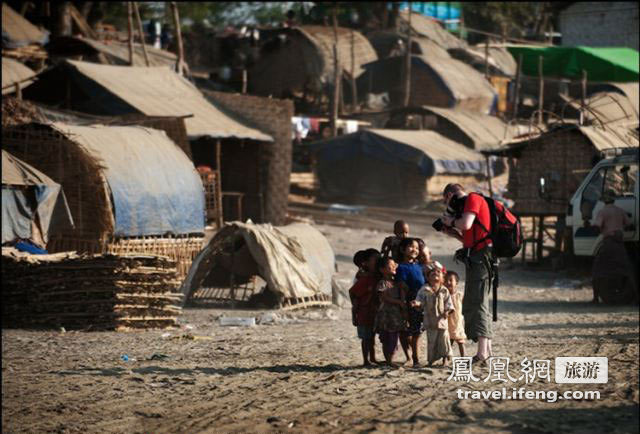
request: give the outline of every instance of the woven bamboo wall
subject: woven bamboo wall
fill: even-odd
[[[565,214],[569,200],[582,181],[587,171],[592,168],[592,161],[597,151],[586,138],[576,130],[571,130],[551,134],[531,142],[523,151],[510,172],[509,186],[508,188],[515,203],[514,210],[521,215],[561,215]],[[539,198],[539,183],[540,177],[545,177],[546,184],[552,193],[552,202]]]

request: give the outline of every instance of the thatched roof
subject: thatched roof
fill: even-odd
[[[498,117],[467,110],[459,109],[448,109],[437,107],[423,106],[422,109],[445,119],[453,124],[461,130],[470,140],[474,144],[474,149],[479,150],[494,149],[500,147],[502,143],[511,139],[514,135],[515,129],[510,127]]]
[[[466,42],[458,38],[449,32],[440,25],[437,20],[417,13],[411,13],[411,26],[413,34],[424,37],[434,42],[444,49],[463,48],[467,46]],[[407,34],[408,22],[408,10],[399,11],[398,22],[398,28],[401,34]]]
[[[385,58],[391,55],[399,55],[394,52],[394,48],[400,40],[405,46],[407,42],[407,37],[397,32],[391,31],[376,31],[366,35],[369,41],[376,51],[379,58]],[[422,55],[429,57],[450,57],[446,50],[431,39],[421,36],[414,36],[412,39],[412,45],[411,50],[412,54]]]
[[[127,43],[113,40],[109,41],[98,41],[90,38],[68,37],[58,37],[51,41],[46,50],[52,55],[62,57],[69,57],[81,55],[88,56],[102,54],[105,56],[97,56],[98,63],[117,65],[129,65],[129,51]],[[157,49],[152,46],[146,45],[150,66],[167,66],[174,67],[178,58],[175,54],[165,50]],[[146,66],[145,60],[142,47],[140,43],[134,43],[133,58],[133,66]]]
[[[339,63],[343,70],[351,74],[353,68],[355,77],[359,76],[363,70],[362,65],[376,60],[377,56],[375,51],[367,39],[360,33],[350,29],[339,27],[337,30],[338,42],[337,46]],[[311,41],[319,52],[319,54],[323,61],[321,70],[315,72],[322,77],[323,82],[333,82],[333,55],[334,35],[332,27],[322,26],[302,26],[295,29]],[[352,63],[352,37],[353,39],[353,58],[356,63]]]
[[[3,1],[2,6],[2,44],[3,48],[17,48],[33,44],[45,45],[48,40],[48,32],[39,29],[5,3]]]
[[[22,88],[30,84],[33,80],[25,80],[35,76],[35,72],[20,62],[10,58],[2,57],[2,95],[13,93],[15,90],[15,86],[11,86],[18,82]]]
[[[302,26],[280,31],[280,34],[264,45],[258,61],[249,71],[248,78],[251,92],[261,96],[290,97],[293,92],[302,92],[305,88],[319,93],[334,81],[333,31],[332,27],[316,26]],[[344,28],[338,28],[338,57],[341,68],[345,73],[344,77],[348,77],[352,70],[357,78],[363,71],[363,65],[376,60],[377,54],[367,39],[359,32]],[[352,39],[353,43],[353,65],[352,62]]]
[[[511,77],[516,76],[517,67],[517,63],[509,51],[505,47],[495,46],[488,46],[488,63],[490,75],[501,75]],[[485,50],[484,46],[473,46],[469,47],[448,49],[451,56],[472,66],[477,70],[484,73],[485,69]]]
[[[105,65],[77,61],[65,60],[57,69],[41,75],[38,81],[25,90],[25,96],[40,100],[59,91],[55,86],[62,86],[65,80],[71,80],[77,88],[83,91],[86,100],[82,101],[82,110],[92,113],[108,115],[120,115],[130,113],[140,113],[150,116],[192,116],[185,119],[187,134],[190,139],[203,137],[248,139],[260,141],[273,142],[272,136],[244,124],[229,113],[225,113],[205,98],[199,90],[188,81],[167,67],[132,67]],[[53,99],[65,98],[58,94]]]

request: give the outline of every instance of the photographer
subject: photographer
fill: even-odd
[[[473,193],[467,195],[460,184],[448,184],[443,191],[444,202],[448,207],[448,212],[433,225],[435,229],[455,238],[462,242],[464,248],[456,251],[456,259],[464,262],[466,267],[465,288],[462,313],[465,319],[465,331],[468,337],[478,344],[477,354],[473,357],[474,362],[483,361],[492,355],[491,345],[492,333],[491,316],[489,306],[492,278],[492,256],[491,240],[487,238],[491,229],[490,211],[487,203],[481,195]]]

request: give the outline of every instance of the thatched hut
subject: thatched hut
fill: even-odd
[[[408,105],[415,106],[427,105],[446,108],[461,108],[486,114],[494,112],[497,97],[496,92],[488,81],[479,73],[471,67],[452,58],[440,57],[434,58],[412,55],[410,100]],[[391,106],[395,107],[402,106],[404,102],[405,87],[402,79],[405,60],[401,57],[390,57],[365,65],[365,71],[358,79],[358,94],[375,94],[388,93]]]
[[[311,95],[315,96],[325,94],[334,81],[333,28],[322,26],[301,26],[283,30],[269,42],[265,43],[261,51],[260,58],[248,72],[248,87],[250,92],[257,95],[287,98],[294,96]],[[363,71],[363,65],[376,60],[377,54],[367,39],[359,32],[345,28],[338,28],[338,60],[345,79],[353,74],[357,78]]]
[[[468,184],[484,178],[486,173],[486,164],[483,156],[432,131],[417,131],[372,129],[341,136],[312,145],[315,175],[318,186],[318,196],[320,200],[341,203],[407,207],[423,205],[428,199],[428,194],[439,194],[446,184],[453,181]]]
[[[3,146],[19,158],[45,173],[64,188],[75,226],[50,239],[46,248],[52,252],[74,250],[93,253],[134,251],[144,253],[167,254],[180,262],[181,271],[185,274],[192,258],[201,248],[204,230],[204,199],[201,181],[191,161],[162,131],[136,126],[108,126],[100,125],[82,126],[60,123],[29,123],[2,129]]]
[[[194,162],[198,166],[204,166],[214,178],[207,188],[215,188],[216,198],[229,197],[227,210],[234,212],[227,219],[251,219],[258,222],[267,220],[275,222],[283,221],[286,210],[279,209],[277,216],[266,213],[270,200],[278,200],[282,185],[263,182],[263,176],[270,176],[267,171],[260,172],[261,165],[253,162],[267,161],[274,155],[262,148],[273,143],[273,137],[250,124],[235,113],[222,109],[218,103],[205,97],[196,87],[167,67],[130,67],[103,65],[67,60],[41,76],[38,81],[24,90],[25,97],[53,105],[65,105],[76,110],[101,115],[143,114],[149,116],[183,116]],[[232,182],[224,173],[224,167],[235,167],[242,182]],[[251,179],[251,189],[242,187]],[[221,218],[216,222],[221,226]]]
[[[385,128],[400,129],[432,130],[455,142],[460,143],[469,148],[479,151],[500,148],[503,142],[508,141],[517,135],[517,129],[507,124],[498,117],[461,109],[457,110],[428,106],[410,107],[393,110]]]
[[[368,33],[366,36],[373,47],[375,49],[379,59],[404,55],[407,42],[406,35],[391,31],[385,30]],[[421,36],[416,36],[412,38],[411,53],[417,55],[428,57],[449,58],[449,54],[446,49],[427,37]]]
[[[441,47],[447,50],[455,48],[463,48],[467,46],[466,42],[462,39],[458,38],[442,27],[438,21],[430,17],[421,14],[411,13],[411,25],[412,35],[423,37],[433,41]],[[407,9],[399,12],[397,23],[398,30],[400,34],[406,35],[409,28],[409,13]]]
[[[33,78],[36,74],[33,70],[16,60],[9,58],[2,57],[2,95],[8,95],[18,91],[17,86],[24,88],[33,82]]]
[[[511,157],[508,186],[508,196],[516,202],[513,208],[520,216],[560,216],[566,214],[568,202],[586,175],[600,157],[604,150],[614,148],[638,147],[638,139],[628,129],[603,129],[591,126],[564,125],[529,139],[512,141],[500,149],[484,151],[485,154]],[[540,185],[541,177],[545,180],[545,194],[541,196]]]

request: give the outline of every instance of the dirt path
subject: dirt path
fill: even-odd
[[[215,319],[220,315],[258,315],[262,313],[192,309],[185,311],[183,329],[169,332],[99,333],[2,330],[2,432],[440,432],[512,432],[533,433],[638,432],[638,307],[592,306],[590,289],[571,287],[587,275],[572,276],[518,267],[504,271],[494,353],[511,358],[511,369],[518,373],[522,358],[552,359],[558,356],[605,356],[609,358],[609,380],[607,384],[569,385],[541,382],[528,385],[529,390],[600,390],[600,401],[474,401],[457,399],[456,389],[495,390],[503,385],[481,382],[467,384],[447,381],[450,371],[440,367],[396,370],[360,368],[359,344],[347,309],[336,311],[337,319],[329,319],[323,311],[300,312],[288,324],[262,325],[251,328],[220,327]],[[340,279],[351,280],[354,270],[350,262],[354,249],[379,245],[385,234],[369,230],[320,225],[335,249],[340,264]],[[429,232],[426,238],[437,259],[458,270],[449,259],[456,243]],[[483,379],[488,373],[488,368],[476,367],[474,373]],[[121,361],[123,353],[136,361]],[[207,339],[179,338],[186,334]],[[524,385],[507,383],[506,388]]]

